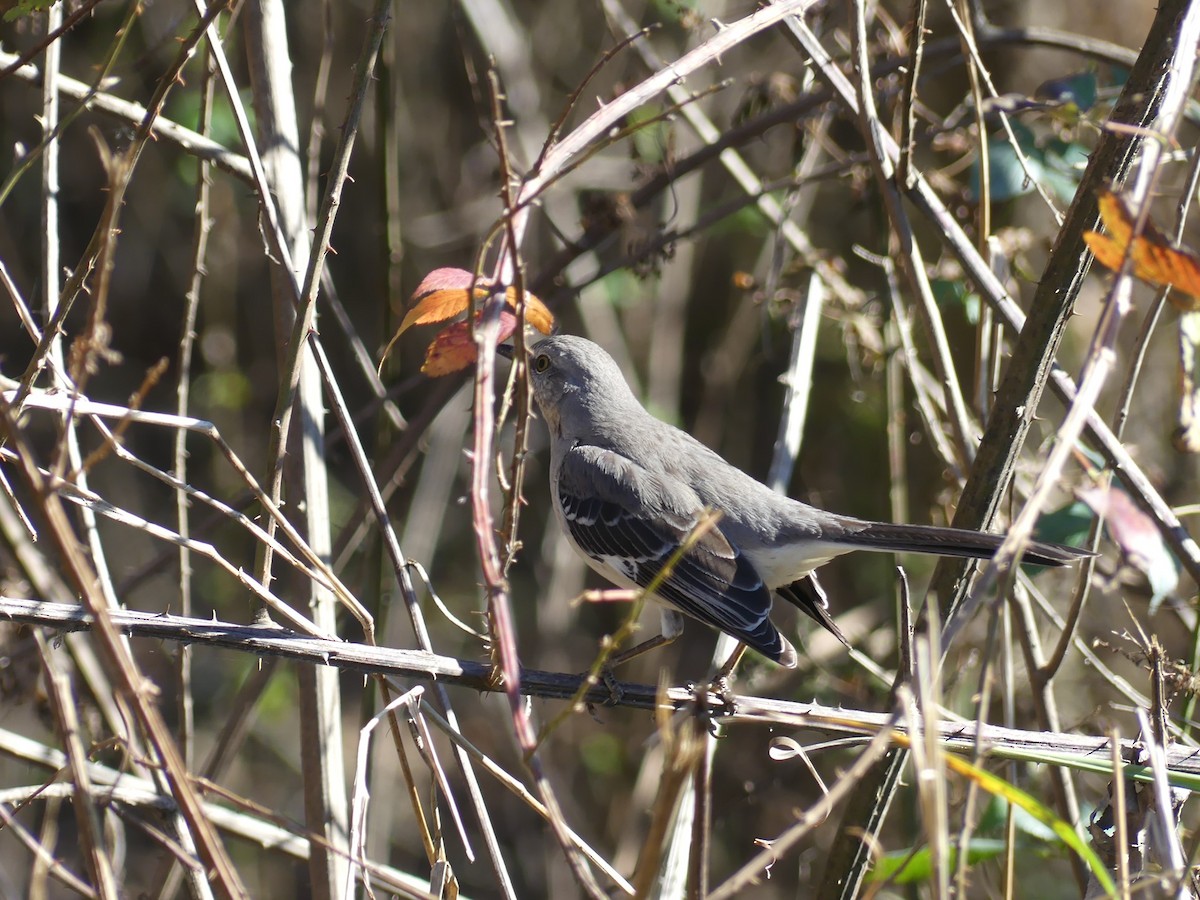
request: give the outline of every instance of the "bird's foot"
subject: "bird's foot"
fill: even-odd
[[[709,695],[716,692],[714,682],[698,684],[691,681],[684,683],[684,688],[691,696],[694,716],[704,720],[706,730],[712,738],[717,739],[725,737],[718,718],[728,714],[729,704],[724,697],[721,698],[726,707],[725,711],[718,712],[711,704]]]
[[[616,679],[611,665],[605,664],[600,670],[598,679],[590,673],[584,673],[583,677],[594,684],[598,681],[602,682],[608,693],[608,697],[602,702],[605,707],[614,707],[622,702],[624,695],[624,690]],[[589,710],[594,706],[593,701],[588,701]]]
[[[718,697],[724,705],[724,715],[733,715],[737,710],[736,697],[732,689],[729,675],[720,675],[711,681],[708,688],[709,692]]]
[[[624,692],[616,678],[612,667],[606,664],[602,669],[601,674],[602,681],[609,692],[609,697],[605,702],[605,706],[616,706],[623,700]]]
[[[734,714],[737,710],[736,698],[727,676],[718,676],[706,683],[698,685],[694,682],[687,682],[684,687],[690,693],[697,703],[706,708],[712,716],[728,716]],[[713,695],[721,701],[721,707],[713,707],[709,701],[709,695]]]

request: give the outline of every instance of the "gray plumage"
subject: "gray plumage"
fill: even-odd
[[[534,395],[551,434],[550,478],[555,515],[569,541],[591,567],[619,586],[647,588],[710,509],[721,513],[717,521],[678,562],[654,595],[660,603],[731,635],[787,668],[796,666],[796,651],[769,620],[773,593],[792,603],[846,642],[827,610],[823,596],[808,578],[815,568],[842,554],[861,549],[986,558],[993,555],[1003,536],[950,528],[879,523],[834,514],[778,494],[735,467],[688,434],[651,416],[637,401],[614,360],[596,343],[572,335],[544,338],[530,350],[529,372]],[[1069,547],[1033,542],[1023,560],[1044,565],[1064,565],[1086,554]],[[664,614],[664,633],[679,629],[678,617]]]

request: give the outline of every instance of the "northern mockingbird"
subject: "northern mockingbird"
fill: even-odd
[[[696,539],[652,595],[663,607],[663,637],[646,644],[666,643],[682,633],[682,613],[726,633],[784,667],[796,667],[796,650],[769,619],[774,594],[793,604],[847,643],[828,612],[824,597],[806,578],[818,567],[838,556],[859,549],[987,558],[1000,546],[1003,536],[952,528],[872,522],[835,514],[778,494],[729,463],[688,434],[651,416],[634,396],[615,361],[599,345],[577,336],[548,337],[531,347],[528,378],[550,434],[550,480],[555,516],[572,546],[592,568],[619,587],[647,588],[687,541],[709,510],[720,514],[715,524]],[[1062,566],[1088,553],[1059,545],[1031,541],[1024,554],[1025,562]],[[514,348],[502,344],[496,349],[511,360]]]

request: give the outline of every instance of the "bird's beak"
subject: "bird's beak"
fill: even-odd
[[[496,353],[510,360],[514,358],[515,349],[512,345],[504,344],[498,344],[496,347]]]

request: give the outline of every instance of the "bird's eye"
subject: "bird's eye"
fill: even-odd
[[[533,368],[536,373],[544,373],[550,366],[550,361],[549,356],[543,353],[536,356],[533,361]]]

